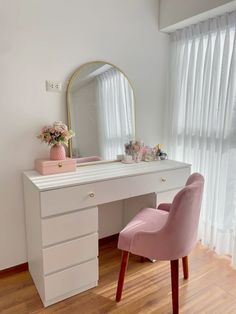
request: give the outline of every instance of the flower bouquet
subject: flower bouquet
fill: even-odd
[[[53,122],[55,123],[51,126],[46,126],[42,128],[40,134],[36,137],[38,138],[43,142],[47,143],[50,146],[52,146],[50,152],[50,159],[53,160],[61,160],[66,158],[65,149],[63,145],[62,144],[68,146],[68,142],[70,138],[71,138],[75,135],[73,131],[72,130],[68,130],[68,127],[60,121],[58,122]]]
[[[141,161],[146,148],[146,147],[143,142],[139,141],[130,141],[130,142],[125,144],[125,152],[127,156],[132,156],[132,160],[136,162],[140,162]]]

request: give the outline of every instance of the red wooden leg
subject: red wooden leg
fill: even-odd
[[[171,262],[170,260],[171,266],[171,276],[172,294],[172,298],[173,314],[178,314],[179,312],[179,261],[177,260],[172,260]]]
[[[188,279],[189,275],[188,262],[188,256],[186,256],[182,258],[182,262],[183,268],[184,279]]]
[[[124,279],[127,266],[128,262],[129,254],[130,253],[126,251],[122,251],[122,258],[120,270],[118,282],[116,296],[116,300],[118,303],[121,299],[124,282]]]

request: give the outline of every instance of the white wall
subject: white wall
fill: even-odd
[[[227,11],[230,11],[236,8],[236,1],[228,0],[160,0],[160,29],[170,30],[186,26],[190,24],[196,23],[201,20],[221,14]],[[172,28],[172,26],[176,24],[180,24]],[[186,20],[186,23],[182,22]],[[193,19],[193,17],[197,17]]]
[[[48,148],[37,140],[35,136],[40,127],[56,120],[65,120],[65,94],[45,93],[45,79],[57,80],[65,83],[75,68],[86,62],[94,60],[105,60],[115,64],[125,72],[132,82],[136,96],[137,112],[137,131],[138,137],[151,144],[162,142],[162,119],[165,89],[166,69],[168,50],[168,37],[158,32],[158,0],[52,0],[48,1],[36,0],[1,0],[0,5],[0,91],[1,121],[0,125],[1,143],[0,172],[0,270],[26,261],[25,231],[21,174],[23,170],[33,168],[34,159],[48,154]]]

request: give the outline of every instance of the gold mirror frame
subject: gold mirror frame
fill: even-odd
[[[120,68],[113,64],[109,62],[100,60],[95,60],[97,61],[93,61],[85,63],[78,67],[73,73],[69,79],[68,82],[66,90],[66,100],[67,116],[68,126],[70,130],[72,128],[71,121],[71,114],[70,105],[71,101],[70,96],[70,89],[73,82],[74,78],[76,78],[81,70],[83,68],[88,65],[96,63],[102,63],[107,64],[115,68],[121,72],[127,80],[129,83],[131,87],[133,92],[134,106],[134,124],[135,135],[136,133],[136,107],[135,109],[136,99],[133,86],[133,85],[130,80],[127,76]],[[103,161],[88,162],[79,164],[76,166],[89,165],[100,163],[108,163],[118,161],[120,160],[101,160]],[[68,146],[69,157],[73,159],[72,152],[72,141],[70,138]]]

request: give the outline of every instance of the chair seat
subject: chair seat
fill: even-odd
[[[120,233],[119,238],[118,244],[118,248],[124,251],[132,251],[132,240],[135,235],[139,232],[155,232],[160,230],[165,224],[168,218],[169,214],[168,212],[151,208],[145,208],[140,211],[128,224]]]
[[[163,203],[159,204],[160,205],[156,208],[159,210],[163,210],[169,212],[172,204],[170,203]]]

